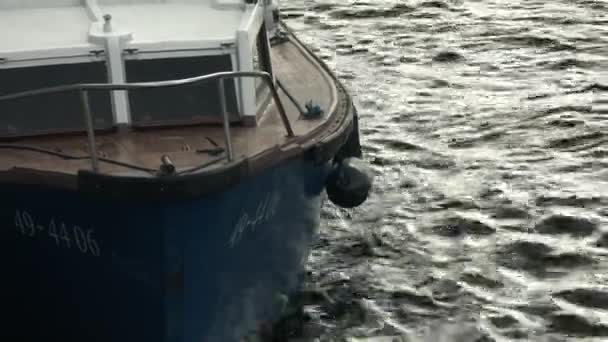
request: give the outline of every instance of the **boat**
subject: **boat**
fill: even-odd
[[[346,88],[325,64],[281,21],[280,8],[271,0],[0,0],[0,248],[3,262],[1,286],[5,316],[0,333],[1,341],[154,342],[212,342],[264,340],[292,302],[303,282],[304,267],[321,222],[320,210],[329,201],[344,208],[355,208],[367,200],[373,181],[363,162],[356,109]]]

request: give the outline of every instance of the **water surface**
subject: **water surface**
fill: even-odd
[[[466,1],[318,0],[281,0],[280,5],[287,24],[326,61],[352,93],[359,112],[365,156],[377,175],[374,195],[364,206],[350,211],[327,206],[320,238],[310,258],[306,313],[309,320],[301,336],[327,341],[349,338],[409,334],[426,341],[608,341],[608,113],[593,102],[608,90],[605,74],[608,70],[608,0],[507,1],[489,0]]]

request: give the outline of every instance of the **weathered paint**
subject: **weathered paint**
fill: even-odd
[[[0,330],[2,340],[29,340],[40,336],[59,341],[150,341],[184,342],[237,341],[264,323],[276,319],[280,309],[276,302],[277,295],[289,294],[297,289],[305,260],[318,225],[323,187],[328,170],[328,164],[317,165],[301,159],[296,159],[244,181],[227,191],[195,200],[160,202],[130,202],[92,198],[78,193],[35,187],[1,185],[0,216],[0,248],[4,265],[1,285],[4,310],[8,315]],[[80,244],[76,245],[72,236],[61,233],[56,237],[45,227],[31,237],[28,228],[14,221],[26,211],[34,226],[49,227],[51,220],[57,226],[80,227],[91,246],[98,245],[85,254],[82,235],[78,233]]]

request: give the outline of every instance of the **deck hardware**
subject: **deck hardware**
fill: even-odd
[[[306,111],[302,113],[302,117],[305,119],[317,119],[323,116],[324,112],[320,105],[310,100],[305,105]]]
[[[289,41],[289,36],[286,32],[279,29],[278,28],[274,35],[270,37],[270,42],[271,46],[274,46],[279,45],[285,43]]]
[[[0,64],[4,64],[8,62],[8,59],[6,58],[0,58]]]
[[[129,55],[133,55],[138,53],[139,51],[139,49],[135,48],[126,48],[122,50],[124,51],[124,53]]]
[[[215,148],[202,149],[198,149],[197,148],[196,153],[203,154],[208,154],[212,156],[216,156],[221,154],[224,153],[225,149],[221,147],[213,147]]]
[[[219,146],[213,139],[209,137],[205,137],[207,141],[208,141],[213,145],[216,147],[220,147]]]
[[[102,56],[105,52],[104,50],[93,50],[89,51],[89,54],[94,57],[98,57]]]
[[[159,170],[161,175],[170,175],[175,174],[176,170],[176,169],[170,157],[166,155],[161,156],[161,163],[160,168]]]
[[[214,156],[220,155],[220,154],[224,153],[225,149],[219,146],[214,140],[209,137],[205,137],[213,146],[213,148],[205,149],[198,149],[197,148],[196,153],[205,153]]]
[[[103,31],[107,33],[111,32],[112,30],[111,21],[112,17],[110,14],[106,14],[103,16],[104,22]]]

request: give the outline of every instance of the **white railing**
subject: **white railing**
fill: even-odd
[[[43,95],[76,91],[80,92],[88,140],[88,144],[92,171],[99,172],[99,159],[97,153],[95,133],[88,95],[88,91],[102,91],[131,90],[155,88],[164,88],[195,84],[217,80],[219,92],[227,157],[228,161],[235,160],[230,131],[230,123],[227,110],[224,83],[224,79],[249,78],[261,78],[270,88],[274,101],[288,137],[295,137],[294,133],[290,122],[276,88],[271,74],[264,72],[231,71],[233,72],[221,72],[189,78],[154,82],[127,83],[121,84],[102,83],[78,84],[44,88],[0,96],[0,102]]]

